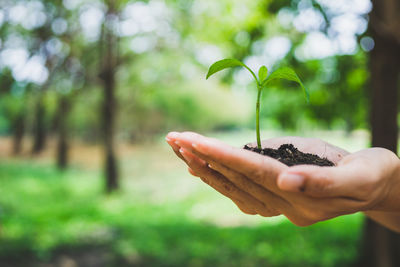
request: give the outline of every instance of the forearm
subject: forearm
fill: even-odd
[[[393,155],[394,157],[391,166],[393,170],[389,175],[389,188],[386,193],[386,198],[382,202],[376,209],[363,212],[366,216],[380,224],[396,232],[400,233],[400,161],[397,156]]]

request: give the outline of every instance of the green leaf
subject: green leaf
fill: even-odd
[[[267,78],[268,72],[268,70],[266,66],[261,66],[263,67],[260,67],[258,74],[258,75],[260,82],[260,83],[264,83],[262,82]]]
[[[293,69],[287,67],[283,67],[273,72],[267,79],[262,82],[263,87],[271,82],[275,80],[282,79],[293,81],[299,84],[303,90],[307,102],[309,102],[309,93],[307,89],[304,86],[300,79],[296,73]]]
[[[207,74],[206,79],[207,79],[211,76],[217,72],[218,72],[227,68],[237,67],[239,66],[248,68],[247,67],[244,63],[243,63],[238,60],[234,59],[225,59],[218,61],[211,65]]]

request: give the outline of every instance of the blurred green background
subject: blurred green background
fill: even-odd
[[[236,147],[254,141],[256,87],[245,70],[236,69],[225,71],[206,81],[207,68],[216,60],[233,57],[242,60],[254,70],[264,64],[271,70],[284,66],[293,66],[311,93],[311,102],[307,104],[300,89],[291,83],[276,84],[264,92],[261,107],[262,138],[290,135],[319,137],[353,152],[369,146],[368,115],[369,52],[375,47],[368,29],[368,15],[372,8],[370,0],[345,1],[305,0],[153,0],[147,1],[115,0],[1,0],[0,5],[0,266],[350,266],[358,259],[364,218],[359,214],[342,217],[306,228],[295,227],[283,217],[265,218],[241,214],[233,204],[189,174],[162,139],[168,131],[190,130],[217,137]]]

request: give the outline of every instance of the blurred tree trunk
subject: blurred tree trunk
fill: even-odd
[[[105,167],[106,189],[108,193],[118,188],[118,181],[117,160],[116,160],[114,139],[115,131],[116,104],[115,93],[116,88],[115,73],[117,68],[118,46],[118,38],[114,32],[117,18],[114,8],[114,0],[106,1],[108,9],[106,16],[103,23],[101,38],[100,42],[102,63],[101,64],[100,77],[103,82],[104,97],[102,110],[103,134],[103,138],[105,153]]]
[[[34,113],[34,126],[33,130],[34,130],[33,136],[34,140],[33,141],[32,154],[36,154],[41,152],[45,147],[46,141],[46,136],[45,115],[45,109],[42,96],[40,96],[36,104],[36,105]]]
[[[25,112],[21,111],[17,116],[14,121],[13,124],[13,155],[17,155],[21,153],[22,146],[22,142],[25,130]]]
[[[397,123],[398,107],[398,94],[400,67],[400,22],[398,14],[400,14],[400,2],[397,0],[373,0],[373,9],[370,15],[370,31],[375,42],[375,48],[371,51],[370,58],[371,82],[371,106],[372,146],[377,147],[383,147],[397,153],[398,137],[398,127]],[[359,267],[391,267],[400,266],[400,236],[383,227],[371,220],[367,219],[364,230],[362,258],[359,263]]]
[[[62,96],[59,98],[59,102],[57,114],[57,132],[58,136],[57,153],[57,167],[62,170],[66,168],[68,164],[68,146],[69,148],[68,139],[68,118],[70,107],[70,99],[66,96]]]

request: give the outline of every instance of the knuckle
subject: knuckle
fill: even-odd
[[[233,191],[233,187],[229,184],[228,183],[224,183],[222,186],[225,191],[229,193],[231,193]]]
[[[267,206],[263,203],[263,207],[258,210],[258,214],[264,217],[270,217],[277,216],[281,214],[281,212],[274,208]]]
[[[264,173],[262,169],[261,168],[257,168],[251,172],[252,179],[253,178],[254,178],[258,180],[262,180],[264,175]]]
[[[234,184],[235,184],[242,190],[246,192],[251,192],[252,188],[251,185],[245,177],[239,173],[233,172],[225,168],[224,168],[222,172],[221,173],[225,176],[226,176],[228,180],[229,180]]]
[[[311,209],[313,210],[308,210],[304,212],[305,218],[306,218],[311,221],[316,222],[328,219],[329,217],[330,219],[330,215],[328,211],[319,209]]]
[[[236,204],[240,210],[244,213],[249,215],[253,215],[257,214],[255,211],[246,207],[244,207],[240,205]]]
[[[239,188],[245,192],[249,193],[253,192],[253,188],[252,184],[247,181],[243,176],[237,175],[235,178],[235,182],[237,182]]]
[[[274,210],[262,210],[258,212],[259,215],[265,217],[272,217],[280,215],[280,213],[278,211]]]
[[[248,215],[256,215],[257,213],[251,210],[243,209],[241,209],[242,212]]]
[[[254,210],[250,208],[246,205],[245,205],[243,201],[236,199],[232,199],[232,200],[239,209],[241,211],[246,214],[253,215],[257,214]]]
[[[266,179],[267,176],[268,178],[269,172],[270,170],[262,168],[254,168],[256,169],[252,170],[249,176],[250,179],[259,184],[264,184]]]
[[[189,171],[190,174],[195,177],[200,177],[198,174],[192,171]]]
[[[317,223],[316,222],[302,216],[301,217],[297,216],[295,217],[287,216],[288,219],[295,225],[301,227],[306,227],[311,225],[315,223]]]
[[[316,223],[316,222],[305,219],[301,220],[296,220],[291,222],[297,226],[302,227],[306,227],[311,225],[315,223]]]
[[[211,186],[212,186],[211,182],[206,178],[202,176],[200,177],[203,182]]]

